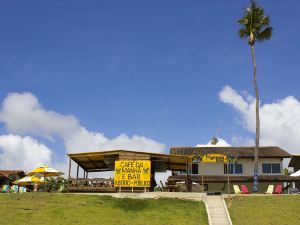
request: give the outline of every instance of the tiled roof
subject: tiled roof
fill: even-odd
[[[1,176],[9,177],[10,175],[17,174],[25,175],[25,174],[23,170],[0,170],[0,176],[3,175]]]
[[[288,167],[296,167],[297,164],[299,168],[300,162],[300,155],[293,155],[289,163]]]
[[[254,156],[254,147],[171,147],[170,150],[170,154],[181,155],[186,155],[203,154],[201,155],[210,154],[223,154],[228,156],[230,155],[234,157],[245,158],[253,158]],[[264,147],[260,147],[259,150],[259,157],[264,158],[290,158],[291,156],[289,153],[279,147],[273,146],[268,146]]]

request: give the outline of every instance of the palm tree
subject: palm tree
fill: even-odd
[[[254,165],[254,184],[253,189],[256,193],[257,189],[257,184],[258,162],[259,143],[260,133],[260,129],[259,106],[259,91],[257,82],[256,65],[256,60],[254,48],[256,41],[260,42],[271,39],[273,28],[269,26],[270,21],[269,16],[264,14],[264,9],[259,6],[255,1],[251,1],[250,5],[244,10],[244,14],[242,18],[238,22],[241,26],[239,31],[239,35],[241,39],[247,39],[251,50],[253,66],[254,71],[253,72],[253,79],[255,91],[256,101],[256,135],[255,142]]]

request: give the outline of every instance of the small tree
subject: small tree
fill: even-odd
[[[259,103],[259,91],[257,81],[256,64],[256,60],[254,48],[256,41],[260,42],[271,39],[273,28],[269,25],[270,21],[269,16],[265,15],[264,9],[257,4],[256,1],[251,1],[250,5],[244,10],[244,14],[242,18],[238,22],[241,26],[239,31],[239,35],[241,39],[247,39],[251,50],[253,66],[253,79],[255,91],[256,101],[256,105],[255,109],[256,115],[256,133],[255,142],[254,165],[254,182],[253,191],[256,192],[257,190],[257,185],[258,163],[259,146],[260,130]]]
[[[46,179],[45,190],[49,191],[50,192],[66,192],[68,186],[68,182],[65,178],[61,177],[56,177],[58,178],[48,178]]]

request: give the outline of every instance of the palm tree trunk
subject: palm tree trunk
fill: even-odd
[[[256,102],[256,106],[255,110],[256,114],[256,132],[255,143],[254,162],[254,182],[253,191],[256,192],[257,192],[257,186],[258,182],[257,178],[258,170],[258,159],[259,147],[260,129],[259,107],[259,93],[257,81],[256,68],[256,59],[254,49],[254,45],[251,45],[252,61],[253,61],[254,75],[253,79],[255,90]]]

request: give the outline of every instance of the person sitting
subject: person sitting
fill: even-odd
[[[35,183],[33,186],[33,187],[34,190],[32,191],[37,192],[38,190],[38,183]]]

